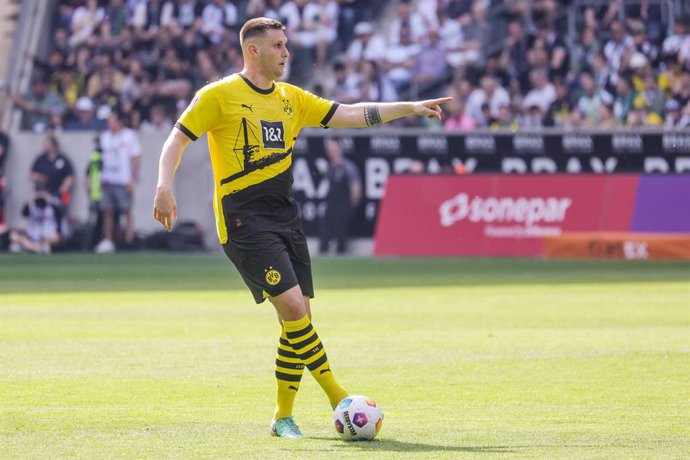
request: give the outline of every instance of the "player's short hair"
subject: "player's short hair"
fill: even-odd
[[[240,31],[240,43],[243,44],[248,39],[255,37],[262,36],[269,30],[285,30],[285,25],[281,22],[277,20],[264,17],[249,19],[243,26]]]

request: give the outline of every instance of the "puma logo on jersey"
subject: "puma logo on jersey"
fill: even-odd
[[[242,104],[240,105],[242,106],[240,107],[245,108],[249,110],[253,113],[252,105]]]

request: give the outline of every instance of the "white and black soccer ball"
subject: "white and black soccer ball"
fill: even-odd
[[[338,404],[334,411],[334,423],[336,430],[343,440],[348,441],[359,441],[372,440],[377,434],[381,427],[383,419],[383,414],[379,406],[371,399],[362,395],[353,395],[345,398]]]

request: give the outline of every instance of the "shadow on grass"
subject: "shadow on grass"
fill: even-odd
[[[351,451],[360,450],[369,452],[376,451],[399,452],[452,452],[502,454],[511,453],[517,453],[512,446],[453,446],[408,442],[402,442],[390,439],[383,438],[368,442],[348,442],[334,441],[332,447],[338,449],[345,451]],[[307,437],[309,439],[329,441],[333,441],[332,437]],[[312,451],[316,449],[302,449],[305,451]],[[295,452],[294,448],[289,451]]]
[[[316,289],[353,289],[444,286],[510,285],[581,283],[614,283],[672,281],[688,281],[690,277],[690,262],[640,261],[547,261],[532,259],[476,259],[442,258],[433,259],[329,258],[315,257],[312,266]],[[192,254],[138,253],[117,254],[112,256],[96,256],[89,254],[55,254],[49,257],[34,257],[27,255],[0,254],[0,293],[23,292],[56,292],[210,290],[246,289],[237,271],[224,256],[211,254]]]

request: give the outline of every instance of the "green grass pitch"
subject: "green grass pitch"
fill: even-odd
[[[335,435],[327,400],[311,377],[306,374],[296,402],[295,416],[307,438],[300,440],[275,439],[267,436],[274,403],[273,363],[279,327],[269,304],[257,306],[224,256],[177,256],[161,254],[126,254],[107,257],[56,254],[50,257],[0,255],[0,457],[5,458],[372,458],[688,458],[690,454],[690,263],[550,262],[531,260],[481,260],[315,259],[314,268],[317,298],[313,302],[314,322],[325,344],[336,376],[348,390],[375,398],[386,415],[380,436],[371,443],[344,443]]]

